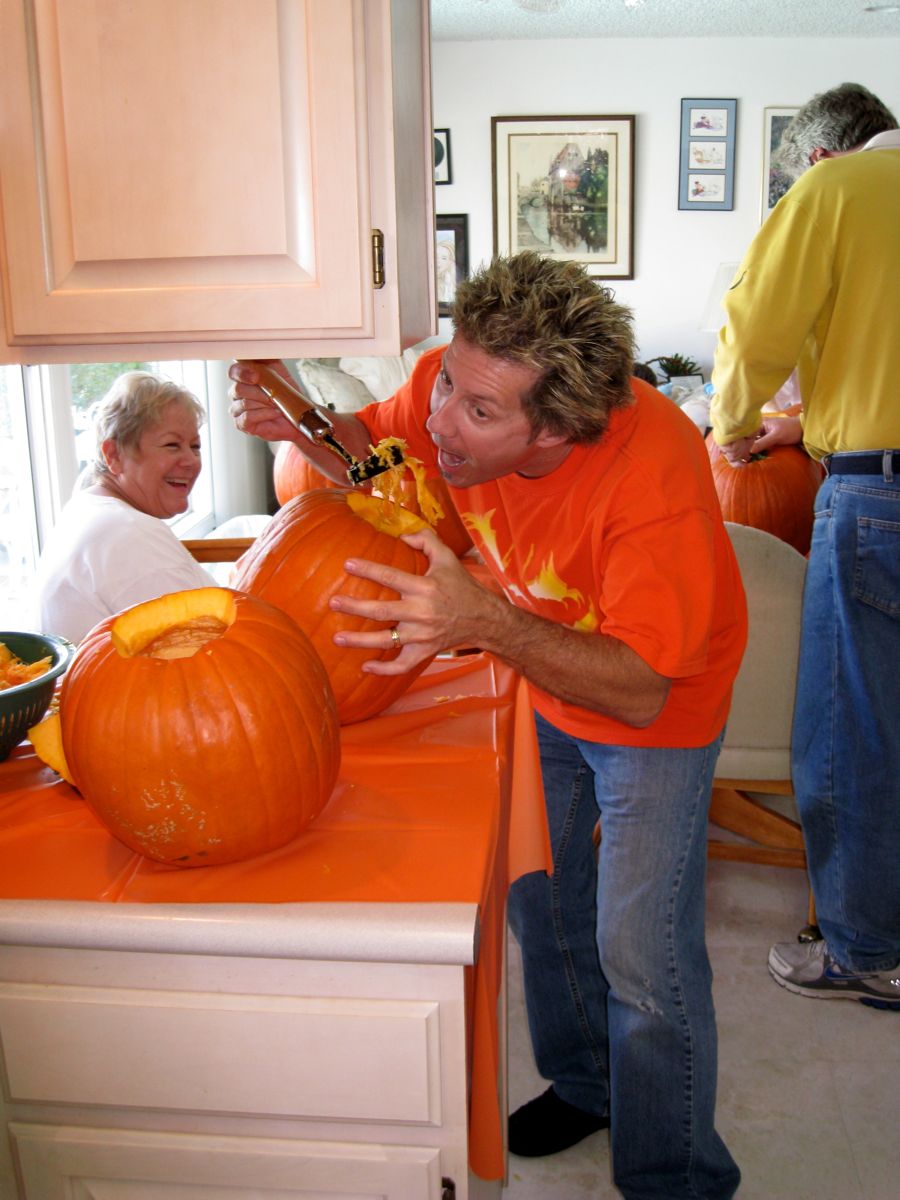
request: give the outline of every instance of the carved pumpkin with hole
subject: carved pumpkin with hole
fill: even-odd
[[[294,498],[280,510],[240,560],[234,582],[236,587],[282,608],[307,633],[324,664],[333,688],[342,725],[372,717],[387,707],[404,692],[427,663],[403,675],[389,677],[366,674],[360,669],[366,660],[395,658],[398,651],[337,647],[332,636],[341,630],[377,630],[392,627],[393,621],[376,621],[330,610],[328,601],[335,593],[367,599],[395,600],[398,593],[375,583],[348,575],[342,566],[346,558],[355,557],[389,565],[411,574],[425,574],[428,564],[425,556],[402,541],[401,534],[421,529],[425,522],[402,508],[358,492],[320,489]]]
[[[275,849],[296,838],[325,806],[336,780],[340,761],[339,729],[333,695],[325,670],[309,641],[293,621],[275,607],[228,589],[211,587],[169,594],[133,607],[96,625],[80,645],[60,691],[59,711],[29,732],[37,753],[78,788],[89,807],[114,836],[138,853],[168,865],[187,867],[238,862]]]
[[[724,520],[761,529],[787,542],[804,555],[809,552],[814,518],[814,501],[823,476],[823,469],[800,447],[788,445],[777,446],[759,455],[754,455],[749,463],[739,468],[732,468],[709,433],[706,440],[715,484]]]
[[[290,500],[309,491],[325,488],[332,489],[342,487],[314,468],[293,442],[281,442],[276,453],[273,470],[274,490],[280,505],[284,505]],[[440,476],[428,480],[428,489],[443,511],[443,515],[434,527],[437,534],[458,557],[463,556],[473,545],[470,535],[451,500],[448,486]],[[419,518],[423,515],[418,502],[416,483],[412,475],[407,475],[402,482],[399,503]],[[376,495],[381,495],[377,478],[364,491]]]

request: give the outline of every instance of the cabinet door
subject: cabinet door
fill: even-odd
[[[139,357],[145,345],[158,357],[394,352],[434,330],[427,0],[158,0],[0,0],[5,63],[0,74],[0,100],[7,115],[0,146],[6,361],[81,361]],[[373,228],[384,233],[385,286],[374,287]]]
[[[226,1200],[242,1196],[276,1200],[358,1200],[362,1197],[378,1197],[382,1200],[441,1200],[440,1152],[436,1149],[370,1144],[190,1134],[15,1123],[9,1127],[24,1182],[23,1200],[66,1200],[73,1196],[104,1200]]]

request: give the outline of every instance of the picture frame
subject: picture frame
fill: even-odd
[[[678,206],[679,210],[732,210],[734,206],[734,182],[737,99],[714,99],[682,98],[681,104],[680,151]]]
[[[633,279],[634,250],[634,212],[635,116],[621,115],[531,116],[492,116],[493,252],[507,256],[529,248],[549,258],[579,261],[593,277],[605,279]]]
[[[435,268],[438,314],[441,318],[450,316],[457,285],[469,275],[468,214],[438,214],[436,218],[435,253]]]
[[[435,128],[433,134],[434,185],[444,185],[452,183],[452,168],[450,132],[449,128]]]
[[[800,106],[773,106],[764,108],[763,121],[763,158],[760,223],[764,221],[777,202],[791,186],[793,179],[777,165],[776,156],[780,147],[782,134],[787,125],[798,110]]]

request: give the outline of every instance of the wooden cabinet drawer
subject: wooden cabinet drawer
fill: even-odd
[[[9,1128],[23,1182],[22,1200],[69,1200],[74,1196],[103,1200],[233,1200],[251,1195],[259,1200],[299,1200],[304,1197],[326,1200],[358,1200],[362,1197],[377,1197],[381,1200],[441,1200],[440,1154],[438,1149],[335,1142],[220,1136],[14,1123]]]
[[[6,1065],[8,1095],[14,1103],[67,1103],[139,1108],[440,1125],[441,1114],[439,1005],[436,1001],[231,994],[124,988],[4,983],[0,985],[0,1041]]]

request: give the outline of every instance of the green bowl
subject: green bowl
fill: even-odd
[[[74,645],[62,637],[25,632],[0,632],[0,640],[20,661],[33,663],[47,656],[51,656],[51,666],[47,672],[31,681],[0,691],[0,761],[5,760],[16,745],[24,738],[28,729],[40,721],[49,706],[57,679],[68,668],[75,651]]]

